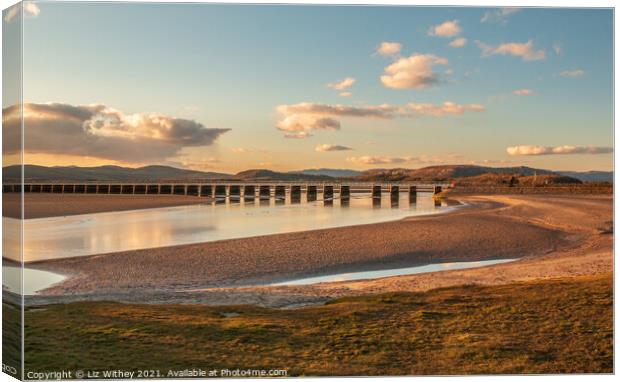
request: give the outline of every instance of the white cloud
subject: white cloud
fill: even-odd
[[[506,150],[509,155],[516,156],[554,155],[583,154],[605,154],[613,152],[613,148],[609,147],[583,146],[573,146],[569,145],[559,146],[548,146],[526,145],[522,145],[520,146],[508,147]]]
[[[383,56],[387,56],[396,55],[400,53],[402,47],[400,43],[392,42],[382,42],[378,48],[376,52],[376,54],[382,55]]]
[[[315,147],[315,151],[320,152],[345,151],[352,150],[352,148],[345,146],[341,145],[325,144],[320,144],[322,145],[318,145]]]
[[[339,90],[344,90],[354,85],[356,81],[355,78],[349,77],[337,82],[327,84],[327,87],[332,89]]]
[[[517,89],[512,92],[512,94],[522,96],[527,96],[532,95],[535,93],[530,89]]]
[[[536,61],[545,59],[546,54],[544,49],[534,50],[533,43],[530,39],[527,43],[504,43],[494,47],[479,41],[475,41],[478,46],[482,51],[482,55],[486,57],[493,55],[509,55],[519,57],[524,61]]]
[[[558,75],[565,77],[579,77],[584,75],[585,73],[585,71],[580,69],[575,69],[577,70],[568,70],[560,72],[560,74]]]
[[[467,39],[462,37],[459,37],[450,42],[448,45],[451,47],[457,48],[465,46],[467,42]]]
[[[28,127],[24,136],[28,143],[28,151],[35,153],[87,156],[121,161],[143,163],[151,161],[160,161],[176,155],[185,147],[207,146],[213,144],[218,137],[231,129],[207,128],[196,121],[173,117],[159,113],[141,113],[127,114],[102,104],[76,105],[57,103],[37,104],[27,102],[24,106],[24,122]],[[21,123],[19,108],[15,106],[3,108],[3,120],[6,144],[20,141],[14,135],[19,134]],[[8,147],[3,147],[7,152],[16,151],[15,147]]]
[[[452,20],[450,21],[446,21],[439,25],[431,27],[428,31],[428,36],[448,37],[452,37],[456,36],[460,34],[462,30],[459,24],[458,20]]]
[[[350,92],[343,92],[339,93],[339,96],[344,97],[351,97],[352,95],[352,93]]]
[[[385,74],[381,76],[381,80],[385,87],[400,89],[420,89],[427,88],[438,83],[440,80],[439,74],[433,71],[433,65],[448,65],[448,60],[431,54],[425,54],[415,55],[409,57],[401,58],[385,68]]]
[[[437,117],[441,117],[447,115],[463,115],[466,111],[481,112],[485,111],[484,105],[476,104],[467,104],[463,105],[447,101],[440,105],[413,103],[406,104],[413,115],[424,115]]]
[[[501,8],[501,9],[486,11],[480,21],[483,23],[488,22],[503,24],[507,24],[507,18],[511,15],[521,10],[517,8]]]
[[[556,54],[556,55],[560,55],[562,52],[562,45],[559,43],[554,43],[553,45],[553,49]]]
[[[9,8],[5,11],[4,21],[8,23],[12,21],[19,14],[21,10],[22,3],[18,3],[13,6]],[[28,2],[24,2],[23,12],[24,16],[37,17],[40,13],[40,8],[34,3]]]

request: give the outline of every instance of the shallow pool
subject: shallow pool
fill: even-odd
[[[498,260],[493,260],[466,262],[456,262],[432,264],[421,266],[383,270],[345,273],[292,280],[273,284],[274,286],[283,285],[306,285],[327,282],[349,281],[381,278],[395,276],[418,274],[423,273],[474,268],[511,262],[519,259],[502,259]]]

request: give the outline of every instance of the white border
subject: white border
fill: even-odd
[[[500,1],[486,0],[462,0],[440,1],[424,0],[420,1],[410,0],[369,1],[359,0],[341,0],[335,1],[325,0],[303,1],[296,0],[286,1],[269,1],[251,0],[237,1],[233,0],[227,1],[189,1],[167,0],[137,1],[138,2],[187,3],[211,3],[262,4],[266,3],[273,4],[304,4],[327,5],[355,5],[438,6],[492,7],[504,6],[535,7],[614,8],[615,14],[615,3],[610,0],[523,0],[519,1],[509,0]],[[390,379],[430,381],[440,378],[444,381],[459,381],[463,378],[493,380],[498,379],[516,381],[550,379],[566,381],[579,381],[587,379],[608,380],[616,379],[613,375],[547,375],[545,376],[480,376],[458,377],[378,377],[382,379]],[[614,133],[615,133],[615,112],[618,108],[618,100],[616,96],[616,89],[618,89],[618,79],[615,75],[618,68],[618,64],[615,58],[619,35],[614,23]],[[0,0],[0,7],[4,9],[18,2],[14,0]],[[615,313],[616,304],[614,298],[614,337],[618,327],[618,317]],[[620,364],[614,350],[614,370],[618,370]],[[15,381],[10,377],[3,373],[0,376],[0,381]],[[614,147],[618,149],[620,139],[616,134],[614,134]],[[614,291],[618,289],[619,282],[618,277],[614,277]],[[64,0],[64,2],[103,2],[87,0],[82,1],[72,0]],[[619,245],[614,236],[614,252],[617,253]],[[336,377],[330,377],[329,380],[340,381],[346,380],[346,378]],[[308,381],[319,381],[325,378],[303,378]],[[618,185],[619,175],[614,173],[614,184]],[[614,205],[614,221],[620,215]],[[614,153],[614,168],[617,168],[618,159]],[[122,0],[108,0],[104,2],[127,2]],[[618,264],[614,263],[614,276],[616,273]],[[235,381],[243,381],[248,379],[231,379]],[[3,142],[0,135],[0,147]],[[614,189],[614,201],[617,195]],[[0,46],[1,44],[1,27],[0,29]],[[3,206],[0,197],[0,208]],[[2,230],[0,225],[0,235]]]

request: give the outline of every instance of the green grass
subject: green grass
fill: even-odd
[[[20,379],[21,363],[21,340],[20,342],[22,328],[21,323],[21,311],[18,306],[8,304],[3,302],[2,329],[2,364],[9,366],[6,373]],[[12,375],[9,370],[17,370],[17,375]]]
[[[438,289],[423,293],[396,293],[337,299],[323,306],[286,310],[262,308],[253,306],[211,307],[192,305],[145,305],[98,302],[87,302],[48,306],[45,310],[33,309],[26,311],[26,370],[37,371],[68,369],[144,369],[221,368],[287,369],[290,375],[391,375],[513,373],[611,373],[613,369],[612,275],[595,277],[571,278],[488,287],[466,286]]]

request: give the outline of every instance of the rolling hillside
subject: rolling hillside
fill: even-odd
[[[125,181],[150,182],[180,181],[233,180],[243,181],[256,180],[303,181],[327,181],[339,178],[353,179],[363,181],[444,181],[455,180],[459,183],[504,183],[514,176],[529,184],[544,182],[545,183],[613,182],[613,172],[592,171],[588,172],[556,172],[528,167],[489,167],[469,165],[454,165],[432,166],[416,169],[397,168],[393,169],[373,169],[362,172],[344,169],[325,169],[278,172],[266,169],[252,169],[233,174],[182,169],[168,166],[149,166],[137,168],[130,168],[115,166],[83,167],[74,166],[58,167],[49,167],[34,165],[25,165],[25,181],[112,181],[121,182]],[[5,182],[18,182],[20,178],[20,166],[9,166],[2,169]]]

